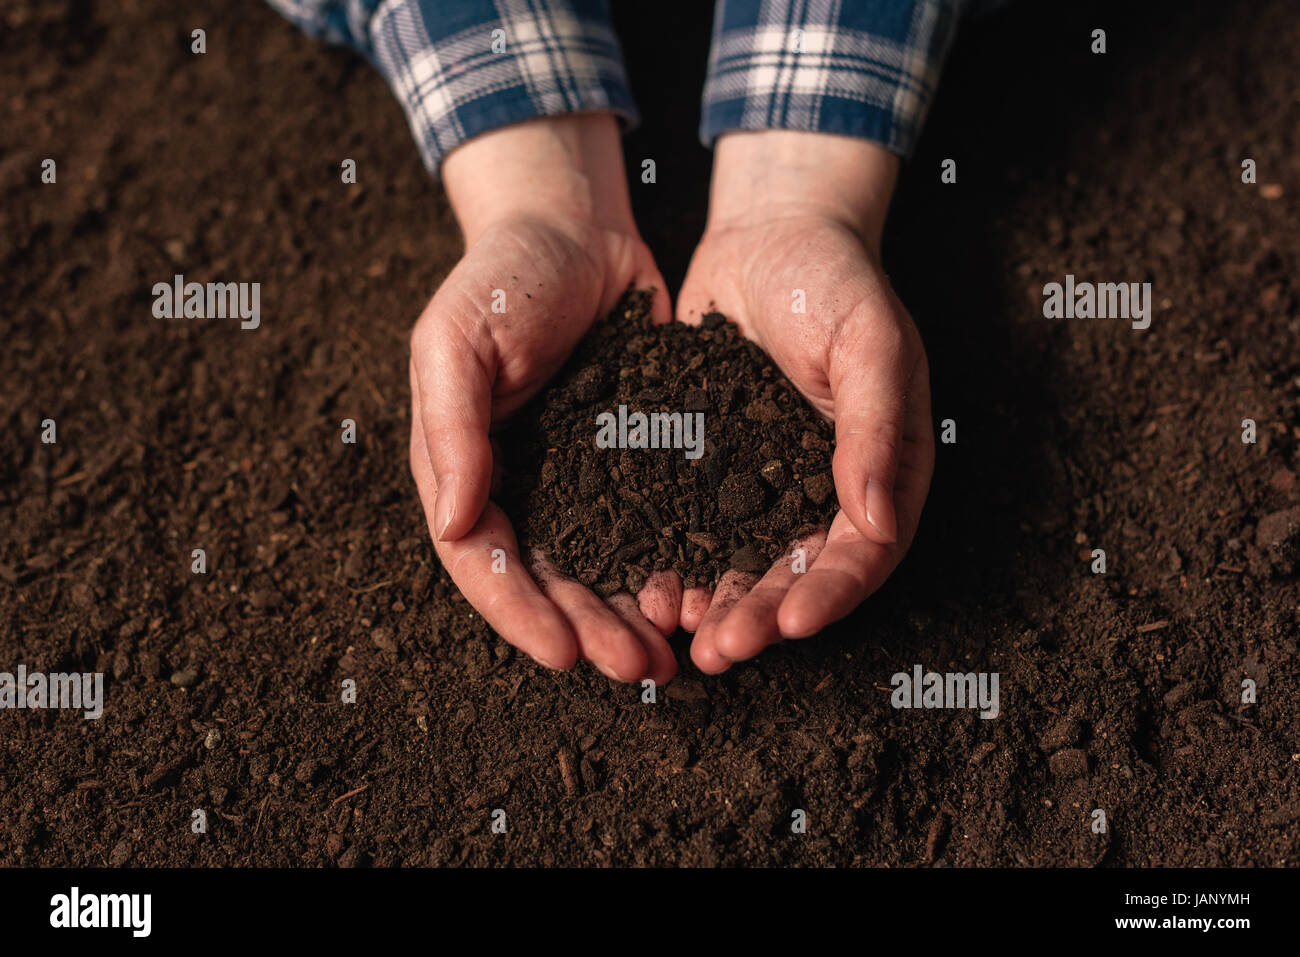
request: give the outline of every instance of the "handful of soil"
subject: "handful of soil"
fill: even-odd
[[[673,568],[688,586],[714,584],[729,567],[762,574],[795,538],[827,525],[837,507],[831,474],[833,429],[806,402],[763,352],[717,313],[705,316],[701,326],[650,323],[651,291],[629,291],[607,320],[595,325],[551,385],[518,413],[500,437],[506,458],[501,503],[516,528],[524,554],[541,547],[557,567],[603,596],[625,589],[635,594],[651,571]]]

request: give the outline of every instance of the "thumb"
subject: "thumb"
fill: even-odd
[[[903,435],[908,376],[901,337],[885,336],[883,342],[866,342],[834,359],[830,382],[834,405],[836,444],[832,466],[838,502],[853,523],[866,538],[884,546],[898,541],[898,523],[894,492]]]
[[[492,386],[495,372],[452,323],[441,323],[434,334],[413,334],[410,369],[413,403],[418,419],[411,427],[422,429],[434,478],[436,493],[430,524],[438,541],[453,541],[466,535],[477,522],[489,498],[493,459],[489,438]]]

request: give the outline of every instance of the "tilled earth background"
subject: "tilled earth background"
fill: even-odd
[[[887,243],[891,275],[927,339],[937,418],[956,421],[957,444],[943,446],[919,540],[893,580],[843,625],[708,679],[688,665],[652,706],[589,669],[549,674],[496,639],[450,585],[434,556],[407,468],[407,330],[461,250],[441,191],[421,167],[397,103],[360,58],[315,44],[258,2],[3,2],[0,119],[0,302],[0,671],[105,671],[107,704],[101,721],[65,712],[0,711],[0,864],[55,865],[677,864],[1090,865],[1290,864],[1300,852],[1300,667],[1297,663],[1300,342],[1300,21],[1290,0],[1246,4],[1021,4],[963,31],[918,157],[906,168]],[[674,283],[702,225],[708,154],[693,140],[709,20],[704,4],[683,20],[628,3],[618,13],[646,123],[628,142],[628,166],[660,156],[658,183],[631,182],[649,240]],[[1116,320],[1044,320],[1041,288],[1070,272],[1081,280],[1153,282],[1155,315],[1147,332]],[[150,289],[179,271],[189,279],[261,282],[262,328],[244,333],[233,320],[155,320]],[[890,708],[890,677],[914,667],[1000,673],[1001,714]],[[342,159],[356,159],[359,185],[340,184]],[[939,183],[942,159],[957,159],[958,184]],[[206,29],[208,53],[190,54],[190,30]],[[40,184],[43,158],[57,159],[57,184]],[[1107,29],[1108,54],[1088,52],[1096,27]],[[207,576],[189,571],[196,547],[209,554]],[[40,443],[43,419],[57,420],[57,445]],[[342,419],[356,420],[358,443],[340,442]],[[1256,160],[1258,184],[1240,182],[1244,158]],[[208,833],[191,833],[192,810],[207,811]],[[339,702],[345,678],[357,681],[357,703]],[[507,833],[490,832],[492,810],[506,811]],[[1243,680],[1256,683],[1258,704],[1242,705]],[[806,811],[807,834],[791,833],[794,810]],[[1245,418],[1258,423],[1258,442],[1242,443]]]

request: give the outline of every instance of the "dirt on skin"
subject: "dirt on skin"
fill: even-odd
[[[7,865],[464,864],[1284,865],[1300,852],[1296,556],[1300,147],[1299,26],[1292,3],[1021,4],[962,32],[918,156],[906,167],[885,245],[891,278],[920,325],[931,359],[937,434],[953,422],[957,442],[943,445],[919,538],[895,577],[844,624],[707,679],[688,664],[654,704],[588,670],[545,672],[493,636],[438,568],[406,466],[408,329],[461,250],[444,198],[420,166],[399,107],[359,58],[313,44],[259,3],[53,2],[4,4],[0,46],[7,82],[0,103],[0,301],[5,302],[0,384],[0,670],[105,671],[106,712],[99,722],[56,711],[0,711],[0,862]],[[696,239],[709,154],[692,142],[709,11],[692,3],[681,16],[628,3],[616,11],[647,124],[628,141],[628,166],[661,155],[657,184],[629,177],[647,238],[674,283]],[[189,279],[261,282],[263,324],[153,318],[150,287],[180,272]],[[1042,288],[1064,278],[1153,282],[1153,324],[1043,318]],[[919,665],[937,671],[998,672],[1001,714],[891,708],[891,676]],[[1103,22],[1110,52],[1090,54],[1090,32]],[[189,32],[207,29],[207,54],[189,53]],[[340,184],[342,159],[357,160],[358,185]],[[942,159],[958,160],[957,184],[939,181]],[[193,809],[208,811],[208,834],[190,832]],[[207,575],[191,573],[193,548],[207,550]],[[45,157],[57,159],[57,184],[39,181]],[[57,421],[57,445],[39,441],[44,418]],[[356,420],[357,444],[340,442],[342,419]],[[1257,162],[1258,183],[1241,183],[1242,159]],[[357,681],[356,704],[339,702],[344,679]],[[505,836],[489,831],[496,808],[507,812]],[[790,832],[795,809],[807,812],[807,834]]]
[[[834,431],[806,402],[764,353],[717,313],[704,317],[699,326],[650,323],[651,291],[632,292],[586,336],[552,384],[516,415],[500,438],[506,456],[502,505],[518,531],[525,554],[540,547],[560,569],[605,597],[624,588],[634,595],[653,571],[673,569],[687,586],[715,585],[728,568],[761,574],[799,537],[828,526],[837,508],[830,462]]]

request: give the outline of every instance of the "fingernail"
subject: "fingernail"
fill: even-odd
[[[559,671],[564,670],[559,666],[547,661],[541,657],[536,655],[529,655],[537,664],[554,671]]]
[[[616,681],[621,681],[624,680],[611,669],[604,665],[597,663],[595,663],[596,668],[609,679]]]
[[[879,499],[883,498],[888,501],[889,493],[878,480],[869,478],[866,491],[867,509],[867,520],[872,526],[889,545],[897,542],[897,530],[891,509],[880,507]],[[877,507],[873,509],[872,504],[873,496],[877,501]]]
[[[870,510],[868,510],[867,519],[874,529],[879,533],[886,544],[895,544],[897,540],[896,534],[885,530],[880,523],[875,520]]]
[[[435,522],[437,529],[437,538],[440,542],[445,540],[447,531],[455,517],[456,511],[455,479],[449,478],[440,483],[435,503]]]

